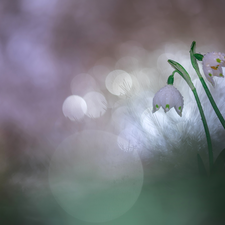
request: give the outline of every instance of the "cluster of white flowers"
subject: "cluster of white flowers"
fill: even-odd
[[[183,98],[179,91],[172,85],[168,84],[157,92],[154,97],[153,100],[153,113],[157,111],[162,106],[165,112],[167,112],[173,107],[174,107],[177,113],[181,116],[182,116],[183,104]],[[203,65],[203,70],[206,77],[209,82],[214,86],[215,86],[214,79],[213,81],[213,76],[222,77],[224,77],[222,67],[225,67],[225,53],[215,52],[210,52],[206,54],[205,54],[202,61]]]

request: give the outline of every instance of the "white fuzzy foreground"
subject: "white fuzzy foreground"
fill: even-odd
[[[173,108],[168,112],[166,114],[162,108],[153,114],[152,111],[152,103],[156,88],[159,89],[163,86],[156,83],[151,83],[151,86],[155,89],[147,88],[131,98],[129,102],[128,111],[129,111],[128,116],[132,125],[133,135],[128,135],[131,143],[139,137],[139,149],[143,159],[154,161],[157,159],[163,163],[169,163],[171,168],[176,166],[179,171],[179,167],[188,166],[190,170],[191,167],[197,169],[196,155],[199,153],[208,168],[208,147],[205,132],[198,108],[192,92],[186,83],[178,77],[174,85],[181,93],[184,98],[184,106],[181,118]],[[210,103],[198,78],[195,78],[193,82],[197,90],[203,108],[210,132],[213,147],[214,161],[218,155],[225,147],[225,132]],[[217,78],[216,81],[216,87],[214,88],[208,83],[209,88],[215,101],[223,116],[225,119],[225,107],[224,103],[225,99],[225,83],[224,79]],[[164,77],[165,83],[168,78]]]

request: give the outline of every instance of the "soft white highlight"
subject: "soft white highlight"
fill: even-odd
[[[69,118],[70,120],[74,121],[78,121],[82,119],[84,115],[87,111],[87,105],[84,99],[79,96],[73,95],[68,97],[67,97],[63,104],[62,109],[64,116]]]
[[[121,70],[115,70],[111,72],[110,72],[106,78],[105,82],[107,90],[114,95],[115,95],[119,96],[124,95],[131,89],[132,85],[132,79],[130,75],[125,71]]]
[[[84,99],[87,105],[87,110],[86,115],[91,118],[98,118],[102,116],[106,112],[107,108],[107,102],[103,94],[102,94],[98,92],[88,92],[84,97]]]

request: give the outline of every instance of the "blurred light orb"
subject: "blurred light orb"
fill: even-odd
[[[62,109],[64,116],[69,118],[69,119],[73,121],[77,121],[81,120],[86,113],[87,111],[87,105],[84,99],[79,96],[73,95],[66,98],[63,104]]]
[[[94,118],[98,118],[100,117],[106,112],[107,108],[107,101],[106,99],[101,93],[97,92],[88,92],[84,97],[84,99],[87,105],[87,109],[86,114],[88,117]]]
[[[126,72],[122,70],[115,70],[111,72],[107,75],[105,82],[106,87],[108,91],[114,95],[121,96],[126,94],[132,87],[132,79],[130,75]]]
[[[136,155],[121,150],[117,144],[117,136],[106,132],[95,130],[90,130],[75,134],[69,137],[62,142],[53,155],[49,169],[49,185],[52,192],[59,205],[69,214],[81,220],[89,222],[96,222],[96,223],[108,221],[116,218],[122,215],[132,207],[136,201],[141,191],[143,182],[143,170],[141,160]]]
[[[84,73],[80,74],[79,74],[74,77],[71,82],[71,91],[74,95],[78,95],[83,97],[86,94],[91,91],[98,91],[99,88],[98,87],[95,80],[91,75]]]

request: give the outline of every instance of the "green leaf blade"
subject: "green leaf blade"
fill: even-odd
[[[190,57],[193,68],[195,69],[199,77],[201,77],[201,76],[198,65],[197,61],[195,57],[195,47],[196,43],[197,42],[193,41],[190,49]]]
[[[193,90],[195,88],[188,73],[184,68],[183,66],[182,66],[177,62],[169,59],[168,62],[176,71],[177,69],[177,71],[184,79],[188,84],[191,89]]]
[[[204,57],[202,54],[198,53],[194,53],[194,57],[199,61],[202,61]]]

